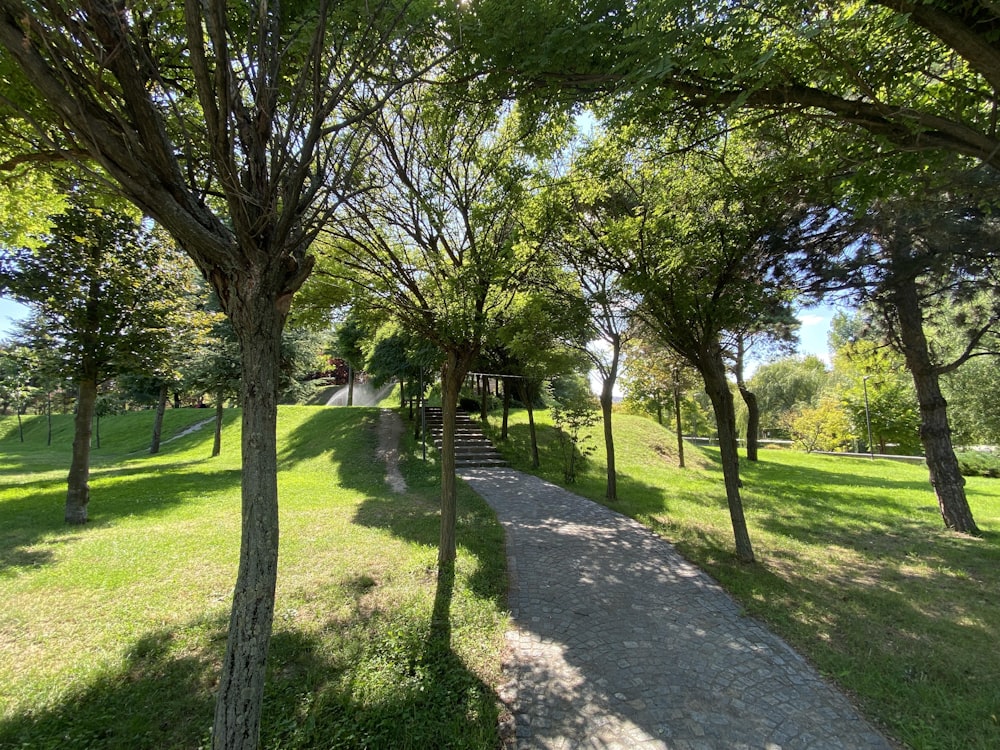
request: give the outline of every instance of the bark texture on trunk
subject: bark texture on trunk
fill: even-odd
[[[256,748],[258,744],[266,662],[272,627],[278,556],[278,516],[276,430],[281,335],[285,314],[277,308],[274,299],[258,288],[249,290],[243,298],[233,294],[228,311],[241,344],[242,358],[242,522],[239,569],[234,592],[227,645],[218,692],[213,729],[213,749]]]
[[[150,454],[157,454],[160,447],[162,428],[169,391],[167,383],[163,383],[160,388],[158,399],[157,408],[155,416],[150,450]]]
[[[78,385],[78,396],[76,412],[74,419],[74,438],[71,465],[68,477],[68,484],[65,508],[65,522],[71,524],[82,524],[88,521],[89,486],[89,462],[91,447],[92,429],[97,396],[97,378],[93,373],[82,376]]]
[[[350,407],[353,406],[354,383],[355,379],[353,366],[348,366],[348,388],[347,401],[346,405]]]
[[[717,348],[705,364],[702,373],[707,393],[713,405],[718,429],[721,456],[727,500],[733,528],[737,558],[744,563],[754,563],[754,555],[747,527],[741,499],[734,403],[727,379],[725,366],[722,356],[721,349]]]
[[[743,385],[740,385],[739,390],[742,398],[748,409],[748,419],[746,433],[746,449],[747,459],[751,461],[758,461],[758,441],[760,418],[757,396]]]
[[[941,514],[946,527],[969,534],[980,534],[972,515],[965,492],[965,480],[961,473],[951,438],[951,432],[947,414],[947,403],[940,390],[938,370],[932,361],[924,330],[919,295],[914,277],[908,276],[899,281],[892,301],[896,309],[899,337],[906,363],[913,377],[921,416],[920,437],[929,471],[930,482],[935,492]]]
[[[220,389],[216,395],[215,415],[214,436],[212,454],[212,458],[221,454],[221,434],[223,425],[224,405],[224,392]]]

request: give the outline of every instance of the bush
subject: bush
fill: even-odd
[[[962,475],[967,476],[977,476],[995,478],[1000,478],[1000,455],[984,452],[971,451],[956,453]]]

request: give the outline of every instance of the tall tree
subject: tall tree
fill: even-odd
[[[524,196],[528,169],[516,116],[487,104],[463,105],[432,85],[409,89],[371,120],[371,177],[378,183],[375,189],[344,196],[349,215],[327,229],[335,262],[328,271],[365,286],[372,305],[439,346],[444,360],[441,372],[443,425],[441,459],[442,502],[438,581],[447,579],[453,572],[456,548],[455,422],[460,388],[498,311],[506,308],[528,270],[524,258],[518,255],[516,214]]]
[[[74,424],[74,439],[65,510],[65,521],[75,524],[86,523],[88,516],[91,433],[99,383],[110,375],[150,366],[164,344],[169,308],[178,293],[178,282],[184,271],[169,255],[169,248],[161,243],[130,214],[97,204],[80,190],[71,195],[71,207],[54,218],[54,226],[48,241],[35,251],[24,249],[6,250],[0,257],[0,288],[31,304],[38,313],[34,324],[42,326],[62,360],[63,374],[75,381],[78,391]]]
[[[617,477],[612,419],[613,396],[621,365],[621,357],[630,335],[629,316],[635,303],[634,295],[624,287],[618,265],[613,261],[629,252],[620,245],[631,241],[631,237],[620,229],[621,222],[631,220],[636,198],[627,188],[627,181],[605,179],[608,167],[621,157],[620,142],[613,139],[594,139],[582,149],[566,178],[553,186],[547,202],[553,217],[541,223],[543,239],[556,261],[572,271],[577,285],[572,294],[581,298],[589,312],[590,334],[582,348],[600,378],[601,388],[599,396],[605,440],[607,473],[605,498],[611,501],[617,500]]]
[[[51,0],[3,0],[0,4],[0,45],[46,103],[53,127],[40,120],[39,136],[60,135],[48,150],[89,157],[133,202],[170,232],[212,284],[240,341],[244,384],[241,555],[212,735],[214,747],[253,748],[258,742],[265,667],[273,617],[278,542],[276,428],[281,333],[292,297],[314,265],[307,249],[330,212],[329,189],[353,169],[351,140],[358,120],[379,109],[387,97],[421,73],[426,49],[450,46],[434,16],[448,7],[414,2],[277,3],[227,4],[221,0],[135,7],[89,0],[72,9]]]
[[[629,159],[621,161],[632,169],[631,185],[642,186],[633,215],[636,249],[625,268],[629,285],[643,297],[636,314],[660,340],[686,358],[700,372],[715,413],[727,496],[739,560],[751,563],[754,558],[741,501],[733,396],[727,378],[725,332],[748,331],[786,298],[789,278],[778,271],[783,257],[769,241],[770,234],[781,225],[789,188],[771,183],[777,167],[768,154],[747,141],[723,139],[708,143],[703,150],[669,157],[654,142],[643,149],[634,146]]]
[[[997,270],[997,245],[1000,229],[988,208],[996,179],[991,175],[944,170],[853,210],[826,210],[796,225],[791,234],[803,236],[807,250],[804,261],[818,287],[845,290],[879,317],[881,334],[903,355],[917,393],[921,419],[920,434],[932,483],[945,526],[964,532],[977,533],[952,443],[947,408],[939,377],[960,367],[966,360],[992,351],[984,342],[993,339],[1000,328],[1000,281]],[[936,317],[950,322],[950,346],[936,347],[928,340],[928,322]]]

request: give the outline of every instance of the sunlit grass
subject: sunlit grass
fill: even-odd
[[[113,416],[102,424],[102,451],[91,478],[90,524],[75,529],[61,524],[68,452],[37,442],[22,444],[8,432],[0,442],[4,458],[0,475],[0,612],[0,747],[63,748],[197,748],[207,741],[237,559],[240,529],[239,420],[229,413],[220,458],[210,459],[211,427],[166,444],[159,456],[146,456],[147,434],[138,435],[140,415]],[[431,650],[427,639],[435,593],[438,487],[435,469],[414,459],[411,444],[402,468],[411,489],[403,496],[388,492],[375,451],[377,410],[282,407],[279,424],[281,531],[278,592],[262,734],[263,747],[494,747],[498,708],[492,689],[498,679],[504,625],[502,533],[488,509],[468,490],[461,493],[458,576],[453,602],[451,651]],[[187,410],[194,421],[212,416],[207,410]],[[164,431],[164,439],[182,429],[181,420]]]
[[[756,464],[741,460],[744,506],[758,562],[750,566],[737,564],[717,450],[686,446],[687,469],[678,469],[673,436],[648,419],[615,413],[614,423],[619,473],[618,501],[606,504],[650,526],[720,581],[750,614],[767,622],[853,697],[865,713],[890,734],[913,748],[1000,748],[1000,537],[1000,479],[972,478],[966,484],[971,507],[984,536],[978,539],[950,532],[943,527],[925,467],[888,461],[812,455],[790,451],[764,450]],[[598,426],[593,439],[598,448],[570,490],[604,503],[606,468],[602,435]],[[536,472],[553,482],[564,483],[547,413],[539,414],[543,466]],[[526,415],[515,411],[508,445],[496,441],[516,467],[528,471]]]

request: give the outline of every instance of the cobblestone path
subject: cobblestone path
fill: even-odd
[[[681,558],[670,545],[633,520],[541,480],[510,469],[470,469],[461,475],[495,510],[506,531],[510,584],[509,601],[515,629],[508,634],[512,664],[505,699],[515,716],[518,749],[567,748],[703,750],[887,750],[893,746],[858,715],[848,701],[781,640],[756,621],[741,615],[740,607],[705,574]]]

